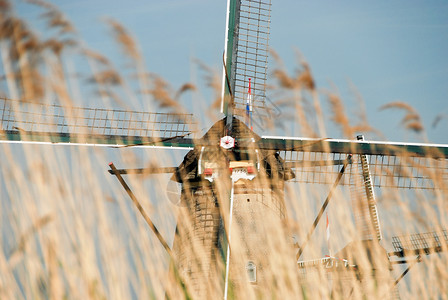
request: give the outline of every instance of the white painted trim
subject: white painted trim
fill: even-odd
[[[225,40],[224,55],[224,59],[228,58],[227,57],[227,49],[228,32],[230,9],[230,0],[227,0],[227,10],[226,21]],[[225,72],[225,67],[223,64],[222,81],[222,95],[220,112],[223,113],[224,107],[224,99],[225,89],[226,79]]]
[[[31,141],[11,141],[1,140],[0,143],[9,144],[35,144],[39,145],[68,146],[78,146],[101,147],[106,147],[118,149],[131,148],[148,148],[178,150],[191,150],[194,148],[192,147],[178,147],[162,146],[140,145],[125,147],[127,145],[119,144],[100,144],[78,143],[62,143],[64,142],[58,143],[47,142]]]
[[[232,179],[232,185],[230,199],[230,213],[229,217],[228,238],[227,252],[226,265],[225,286],[224,296],[224,300],[227,300],[228,288],[229,271],[230,257],[230,251],[231,231],[232,217],[234,197],[234,182]]]

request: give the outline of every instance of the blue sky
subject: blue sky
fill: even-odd
[[[405,113],[398,111],[379,111],[379,107],[393,101],[406,101],[420,113],[430,141],[437,143],[448,143],[448,82],[448,1],[347,1],[343,2],[323,1],[302,1],[284,0],[272,2],[271,47],[277,51],[291,72],[297,67],[295,49],[299,50],[311,66],[318,88],[329,89],[336,86],[345,102],[349,113],[357,113],[351,108],[354,101],[353,86],[365,100],[370,123],[384,133],[387,139],[403,141],[421,141],[420,137],[401,128],[400,122]],[[137,39],[144,54],[148,70],[164,76],[175,88],[197,76],[191,58],[198,58],[206,64],[220,72],[224,44],[226,0],[215,0],[119,1],[115,0],[75,1],[54,1],[76,25],[82,37],[89,46],[111,57],[119,57],[119,53],[103,20],[105,16],[116,19],[129,29]],[[34,16],[36,8],[19,2],[16,6],[17,12],[26,17]],[[447,115],[434,129],[431,124],[439,113]],[[339,131],[334,131],[332,137],[338,137]]]

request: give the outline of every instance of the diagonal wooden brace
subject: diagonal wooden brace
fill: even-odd
[[[144,209],[139,202],[121,175],[121,174],[117,168],[116,170],[116,168],[112,162],[108,164],[111,170],[111,174],[115,175],[125,190],[128,194],[132,201],[139,211],[149,226],[163,246],[170,256],[172,255],[171,250],[169,246],[147,214],[146,213]]]

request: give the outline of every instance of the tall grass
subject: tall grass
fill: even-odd
[[[192,268],[210,275],[204,282],[195,281],[179,266],[178,257],[167,254],[114,177],[107,173],[109,160],[118,167],[137,168],[144,166],[178,166],[186,152],[160,149],[114,149],[95,147],[0,143],[1,246],[0,261],[0,299],[22,298],[119,299],[152,298],[223,297],[223,274],[225,267],[217,252],[213,253],[216,264],[211,271],[204,269],[203,252],[211,250],[204,243],[196,241],[180,246],[194,261]],[[86,105],[84,86],[99,100],[88,104],[96,107],[133,109],[181,113],[188,111],[178,101],[185,92],[195,92],[199,89],[189,82],[176,89],[158,75],[148,72],[137,42],[125,28],[114,20],[107,20],[117,47],[122,50],[129,68],[124,71],[119,70],[109,58],[88,48],[64,14],[51,4],[34,0],[29,5],[38,5],[52,36],[40,35],[27,22],[16,15],[8,1],[0,1],[0,47],[2,63],[2,94],[13,99],[47,103],[55,101],[66,106]],[[383,259],[376,260],[377,275],[371,276],[372,261],[368,259],[365,245],[355,242],[349,254],[335,254],[349,243],[361,239],[352,210],[353,193],[345,185],[336,189],[328,209],[331,228],[330,247],[333,255],[340,255],[364,269],[365,278],[356,277],[358,273],[348,270],[329,273],[324,269],[308,270],[306,277],[299,272],[296,261],[293,234],[298,245],[302,244],[318,210],[330,190],[330,184],[285,183],[285,219],[256,212],[248,217],[236,211],[234,226],[226,230],[232,234],[230,246],[233,259],[231,266],[231,298],[289,298],[294,299],[339,298],[390,298],[393,294],[393,282],[405,269],[400,265],[391,271]],[[365,114],[357,120],[350,119],[344,109],[344,102],[335,91],[323,91],[316,87],[310,66],[299,56],[298,72],[290,76],[282,67],[280,59],[272,74],[276,105],[283,108],[282,120],[290,120],[301,135],[309,137],[326,137],[327,128],[337,126],[345,137],[353,139],[359,133],[378,133],[369,125]],[[435,191],[387,189],[376,190],[384,239],[381,244],[388,250],[392,250],[391,235],[428,231],[447,227],[447,180],[431,169],[421,168],[439,185]],[[156,175],[127,175],[125,179],[162,234],[172,246],[177,222],[179,232],[191,230],[195,225],[191,208],[172,205],[164,194],[171,174]],[[442,253],[424,257],[397,286],[402,298],[448,299],[448,255]],[[325,222],[320,222],[300,260],[317,259],[329,254],[325,233]],[[211,107],[202,102],[201,110],[211,121],[217,121],[215,111],[220,102],[220,79],[209,66],[200,65],[206,74],[205,83],[213,90],[214,98]],[[395,101],[382,109],[396,109],[406,113],[401,122],[405,128],[423,136],[425,131],[419,116],[408,104]],[[238,268],[255,255],[262,263],[258,285],[248,283],[246,268]],[[220,214],[228,225],[228,182],[224,180],[216,188]],[[249,240],[245,240],[248,228],[256,228],[262,238],[255,238],[255,243],[263,242],[263,251],[251,253]],[[282,185],[282,179],[272,179],[260,173],[260,178],[251,188],[262,189],[273,184]],[[327,101],[331,110],[327,115],[323,109],[322,98]],[[381,249],[375,244],[369,250],[382,254]],[[436,162],[443,167],[446,175],[446,160]],[[278,119],[268,124],[274,127],[281,125]],[[327,181],[334,182],[334,174],[327,174]],[[90,68],[78,69],[79,61]]]

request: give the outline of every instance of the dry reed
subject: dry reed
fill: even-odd
[[[139,150],[134,148],[117,149],[53,145],[1,144],[0,184],[1,208],[0,299],[24,298],[161,299],[167,296],[176,299],[195,297],[198,283],[189,276],[188,271],[205,272],[201,254],[207,250],[204,242],[193,240],[184,250],[193,260],[192,266],[183,267],[184,272],[176,273],[176,258],[168,255],[133,206],[115,178],[107,173],[107,163],[112,160],[119,167],[137,168],[142,167],[178,166],[185,154],[156,149]],[[317,168],[305,159],[301,168],[296,168],[296,176],[309,175],[315,180],[319,177],[326,184],[286,183],[285,204],[271,209],[284,209],[285,219],[280,221],[272,216],[254,214],[249,218],[237,213],[234,219],[244,225],[225,229],[232,234],[231,250],[235,258],[232,273],[234,280],[230,295],[236,298],[334,299],[359,298],[371,299],[390,298],[394,280],[405,270],[398,266],[391,272],[383,261],[376,262],[377,271],[385,276],[373,276],[366,270],[364,278],[355,277],[360,273],[348,271],[329,273],[324,269],[309,270],[306,276],[298,271],[292,234],[296,235],[296,246],[302,244],[320,206],[328,194],[341,165],[331,165],[332,155],[316,153]],[[178,113],[187,111],[179,101],[186,91],[197,92],[197,86],[188,82],[175,91],[163,78],[147,72],[137,45],[125,28],[115,21],[107,21],[113,29],[114,38],[132,63],[138,82],[138,87],[105,56],[90,50],[74,37],[75,43],[63,36],[76,32],[72,24],[51,4],[35,0],[30,2],[43,8],[46,22],[56,33],[55,37],[41,41],[23,20],[13,14],[9,2],[4,0],[0,2],[1,16],[0,42],[3,63],[2,78],[7,83],[4,93],[21,100],[43,102],[56,98],[65,105],[74,106],[81,104],[75,93],[83,95],[70,80],[62,65],[74,59],[64,50],[71,47],[89,64],[91,71],[81,70],[97,94],[101,95],[96,105],[156,108]],[[402,168],[397,170],[395,165],[381,172],[391,172],[390,183],[397,184],[398,175],[410,175],[413,167],[437,184],[437,190],[376,189],[381,220],[385,237],[382,245],[391,250],[391,234],[420,232],[448,226],[446,174],[446,160],[414,161],[405,157]],[[324,119],[318,97],[320,93],[316,87],[308,64],[302,61],[297,72],[289,76],[277,55],[273,53],[280,67],[273,72],[277,94],[275,102],[293,110],[296,125],[306,137],[325,136]],[[191,216],[198,211],[196,207],[174,206],[166,200],[165,191],[170,175],[125,176],[142,206],[171,245],[176,231],[191,231],[199,223]],[[302,260],[317,259],[331,253],[339,258],[347,258],[339,250],[360,237],[349,200],[355,196],[345,183],[336,189],[328,209],[331,226],[331,241],[327,243],[324,223],[320,223],[303,253]],[[403,298],[448,299],[448,256],[443,253],[424,257],[397,286]],[[234,267],[252,257],[244,238],[247,228],[255,228],[265,235],[263,263],[259,270],[261,286],[248,283],[246,269]],[[352,138],[357,131],[372,131],[364,116],[355,126],[345,112],[343,101],[337,94],[324,92],[331,105],[332,126],[340,126],[344,136]],[[412,107],[402,102],[394,102],[380,108],[406,111],[402,123],[408,130],[423,132],[422,120]],[[215,275],[200,283],[209,298],[223,298],[222,274],[224,263],[218,257]],[[219,208],[215,213],[228,222],[228,181],[218,182],[215,190]],[[205,84],[213,89],[213,110],[221,103],[220,77],[208,67],[200,65],[206,74]],[[372,262],[362,243],[352,243],[350,258],[355,259],[359,267],[370,270]],[[266,172],[252,188],[260,190],[274,184],[283,184],[280,179],[269,179]],[[263,155],[268,162],[281,158],[267,150]],[[222,150],[216,150],[213,155],[222,158]],[[189,176],[193,170],[184,169],[182,175]],[[382,250],[375,245],[368,249],[374,252]],[[337,171],[332,173],[321,171],[329,167]],[[344,178],[355,171],[352,165]],[[183,189],[190,191],[194,188],[186,184]]]
[[[405,111],[406,113],[401,122],[403,126],[407,129],[413,130],[414,132],[418,133],[423,132],[424,128],[419,115],[412,106],[404,102],[398,101],[386,104],[381,107],[380,106],[380,110],[392,109],[396,109]]]

